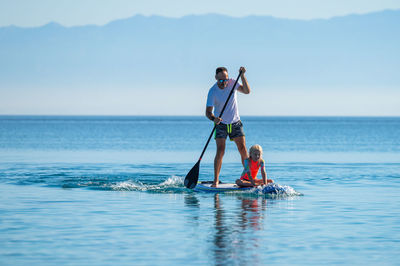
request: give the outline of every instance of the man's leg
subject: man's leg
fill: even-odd
[[[225,145],[226,139],[224,138],[216,138],[216,142],[217,148],[216,155],[214,161],[214,181],[212,185],[212,187],[217,187],[219,182],[219,176],[222,164],[222,160],[224,155],[225,149]]]
[[[246,147],[245,140],[245,136],[241,136],[233,139],[235,142],[237,146],[239,152],[241,156],[242,165],[244,165],[244,160],[249,157]]]

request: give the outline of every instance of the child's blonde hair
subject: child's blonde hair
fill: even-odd
[[[255,151],[259,151],[262,156],[263,151],[261,146],[257,144],[256,144],[252,146],[249,151],[249,155],[250,155]]]

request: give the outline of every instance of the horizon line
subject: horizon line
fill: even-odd
[[[104,114],[0,114],[0,118],[3,117],[206,117],[203,115],[145,115],[116,115],[108,114],[110,115]],[[400,118],[400,115],[241,115],[241,117],[300,117],[317,117],[324,118],[322,117],[331,118],[389,118]]]

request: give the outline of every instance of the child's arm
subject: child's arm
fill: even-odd
[[[250,168],[248,162],[245,161],[245,169],[247,170],[246,172],[250,182],[253,186],[256,186],[256,182],[255,182],[253,177],[251,175]]]
[[[264,185],[268,184],[267,183],[267,174],[265,170],[265,167],[262,167],[261,170],[262,177]]]
[[[251,174],[249,163],[248,159],[246,159],[244,160],[244,164],[245,172],[246,172],[250,182],[254,187],[256,184]]]
[[[248,176],[250,181],[253,186],[256,186],[256,184],[252,176],[251,175],[250,169],[247,173]]]
[[[265,168],[265,162],[263,159],[261,162],[260,169],[261,167],[261,172],[264,185],[268,184],[267,183],[267,174]]]
[[[267,185],[269,183],[274,183],[274,180],[270,179],[267,178],[267,174],[265,168],[265,167],[264,165],[261,169],[261,171],[263,179],[264,184]]]

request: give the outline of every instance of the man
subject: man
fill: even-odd
[[[243,66],[238,70],[243,72],[241,76],[242,86],[238,82],[234,92],[231,96],[224,112],[221,118],[218,118],[235,82],[234,78],[229,80],[227,68],[223,67],[217,67],[215,77],[217,81],[210,89],[207,97],[206,114],[207,118],[217,124],[215,135],[217,149],[214,161],[214,181],[211,187],[217,187],[219,182],[219,176],[225,149],[225,145],[227,136],[236,143],[238,150],[241,156],[242,164],[248,156],[243,128],[238,111],[237,98],[237,91],[246,94],[250,94],[250,88],[245,75],[246,70]]]

